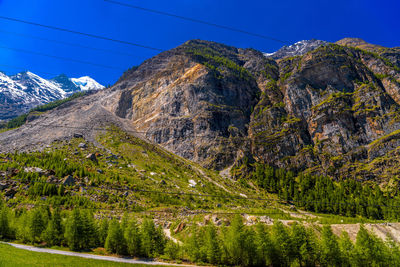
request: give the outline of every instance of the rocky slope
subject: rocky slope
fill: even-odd
[[[70,79],[65,75],[60,75],[50,80],[47,80],[35,74],[28,71],[29,72],[23,72],[12,76],[8,76],[0,72],[0,120],[4,120],[12,118],[24,113],[25,113],[35,106],[42,105],[65,97],[79,91],[94,90],[102,89],[104,87],[89,77],[74,78]]]
[[[209,168],[222,169],[233,166],[232,174],[242,175],[249,163],[256,161],[280,167],[328,175],[337,178],[350,176],[360,180],[373,179],[391,184],[400,171],[397,167],[399,160],[400,130],[400,72],[397,61],[399,50],[386,48],[381,51],[363,50],[343,39],[337,44],[325,44],[309,51],[302,55],[274,60],[253,49],[241,49],[207,41],[193,40],[169,51],[164,52],[146,61],[138,67],[127,71],[113,87],[86,97],[47,113],[20,129],[0,134],[1,150],[32,149],[57,139],[68,138],[81,128],[88,139],[97,134],[95,128],[111,123],[116,124],[166,148],[175,153]],[[49,123],[58,127],[45,128]]]

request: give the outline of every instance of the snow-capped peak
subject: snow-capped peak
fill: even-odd
[[[99,90],[104,88],[104,86],[100,84],[89,76],[82,76],[84,77],[76,78],[71,78],[71,81],[83,91],[90,90]]]
[[[0,120],[12,118],[28,111],[32,108],[38,105],[42,105],[53,101],[67,97],[76,92],[82,91],[103,89],[104,87],[93,79],[87,76],[75,79],[68,78],[66,75],[61,75],[49,80],[41,77],[29,71],[25,71],[12,76],[8,76],[4,73],[0,71]]]
[[[320,40],[312,39],[310,40],[302,40],[297,42],[292,45],[288,46],[284,46],[277,51],[272,53],[264,53],[264,56],[270,58],[276,59],[280,59],[286,57],[302,55],[306,54],[306,53],[315,49],[323,45],[325,45],[329,43],[325,41]]]

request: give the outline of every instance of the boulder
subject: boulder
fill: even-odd
[[[83,149],[87,148],[87,144],[85,143],[79,143],[78,146],[78,148],[82,148]]]
[[[83,138],[83,135],[80,133],[74,133],[73,136],[75,138]]]
[[[91,153],[92,154],[88,154],[86,157],[86,159],[88,159],[92,161],[97,163],[97,158],[95,154]]]
[[[73,176],[69,175],[70,176],[66,176],[63,181],[62,184],[65,186],[73,186],[75,183],[75,178],[74,180]]]

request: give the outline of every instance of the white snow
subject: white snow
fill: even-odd
[[[264,53],[262,54],[266,57],[272,57],[277,56],[277,58],[281,58],[291,56],[303,55],[306,53],[319,47],[319,46],[327,44],[327,42],[319,40],[311,39],[313,40],[302,40],[295,43],[289,46],[284,46],[277,51],[270,53]]]
[[[100,84],[89,76],[83,76],[85,77],[77,78],[71,78],[71,81],[76,85],[81,88],[82,91],[91,90],[99,90],[104,88],[104,86]]]
[[[26,72],[22,72],[12,76],[8,76],[0,71],[0,107],[5,107],[7,109],[14,107],[16,109],[28,110],[35,106],[44,104],[67,97],[72,93],[63,90],[63,85],[51,80],[45,79],[29,71]],[[87,76],[76,78],[69,79],[78,87],[72,92],[103,89],[104,87],[93,79]]]

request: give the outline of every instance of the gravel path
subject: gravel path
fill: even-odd
[[[16,248],[22,249],[35,252],[47,253],[54,254],[79,257],[91,259],[102,260],[116,262],[135,264],[154,265],[177,266],[193,266],[195,265],[190,265],[176,264],[146,260],[137,260],[129,258],[123,258],[107,256],[102,256],[98,255],[88,254],[74,252],[57,250],[54,249],[40,248],[32,246],[18,244],[10,243],[6,243]]]

